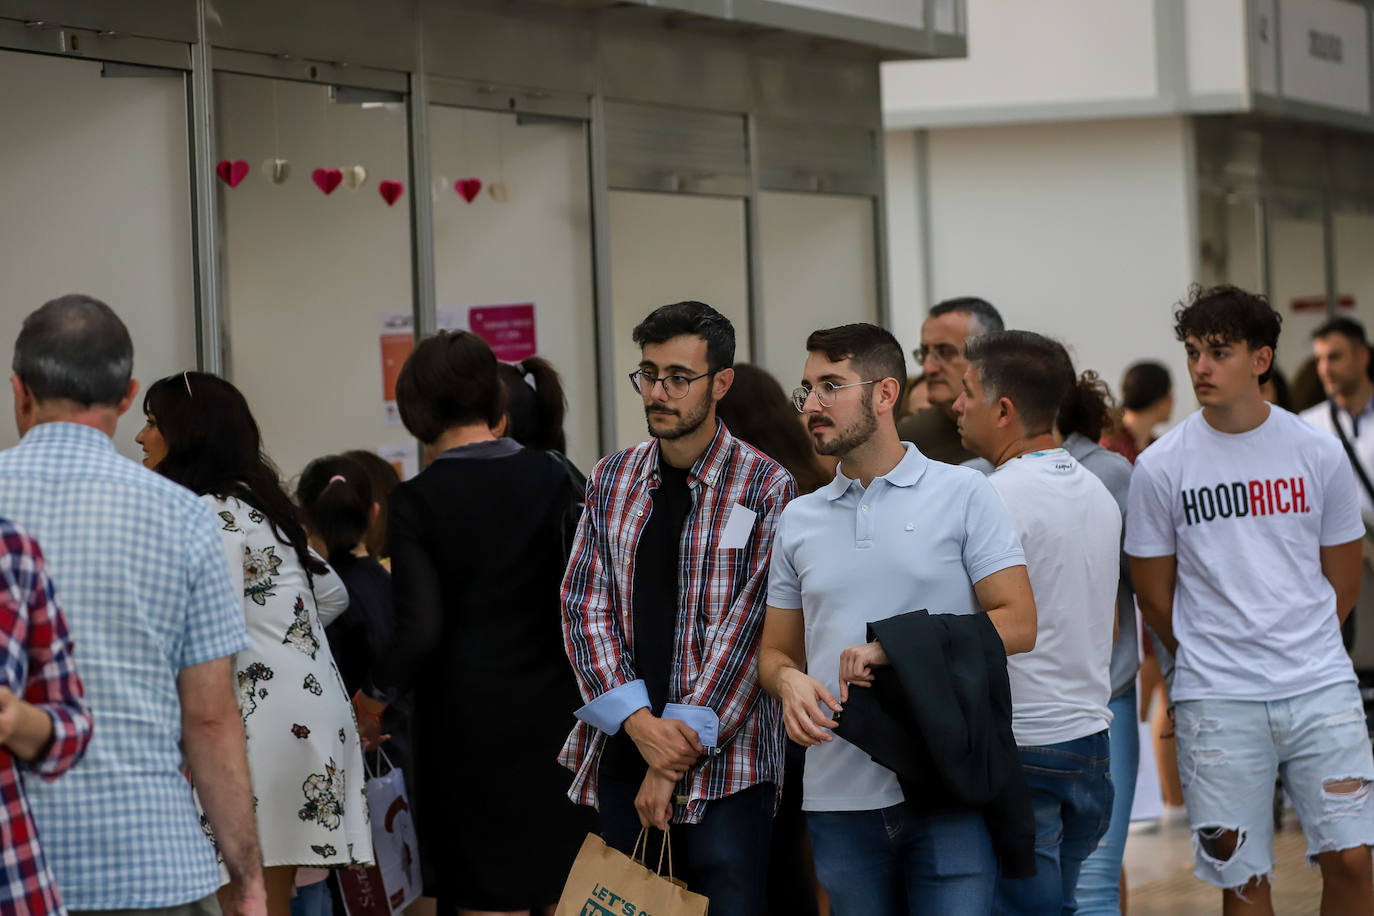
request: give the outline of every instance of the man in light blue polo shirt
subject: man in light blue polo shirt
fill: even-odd
[[[830,897],[834,916],[877,913],[990,913],[998,871],[992,845],[981,811],[919,812],[907,805],[895,774],[828,730],[851,683],[868,683],[872,667],[888,662],[879,644],[865,642],[868,623],[921,608],[940,613],[988,613],[1009,654],[1030,651],[1035,641],[1035,609],[1021,546],[1001,500],[980,473],[929,460],[897,434],[892,414],[905,385],[905,364],[899,344],[888,331],[865,323],[813,332],[801,387],[793,392],[818,451],[842,459],[833,483],[788,505],[780,519],[771,562],[767,612],[760,658],[760,683],[783,703],[785,724],[792,739],[808,747],[803,799],[819,878]]]

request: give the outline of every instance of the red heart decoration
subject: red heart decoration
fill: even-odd
[[[403,194],[404,186],[402,182],[390,180],[385,180],[379,183],[379,193],[389,206],[393,205],[396,200]]]
[[[475,178],[468,178],[456,181],[454,186],[456,191],[467,203],[471,203],[479,194],[483,185],[482,180]]]
[[[249,164],[243,160],[231,161],[223,160],[218,163],[216,170],[218,177],[232,188],[237,186],[247,175],[250,169]]]
[[[328,195],[339,186],[343,179],[341,170],[337,168],[317,168],[312,173],[312,180],[323,193]]]

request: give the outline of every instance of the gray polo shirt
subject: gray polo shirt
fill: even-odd
[[[808,672],[837,697],[839,655],[845,648],[866,642],[866,624],[913,610],[963,614],[981,611],[973,587],[974,583],[1005,568],[1025,564],[1023,551],[1004,505],[987,480],[978,472],[929,460],[908,442],[905,457],[890,472],[873,480],[868,489],[839,473],[829,486],[791,501],[779,519],[770,568],[768,604],[774,608],[801,609],[804,619]],[[803,809],[810,811],[875,810],[900,803],[904,798],[894,773],[874,763],[866,753],[838,738],[807,750]]]

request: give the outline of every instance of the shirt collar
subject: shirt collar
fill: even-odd
[[[897,465],[885,474],[874,479],[884,480],[891,485],[899,487],[913,486],[922,477],[930,462],[911,442],[904,442],[905,455]],[[828,500],[832,501],[844,495],[855,481],[844,474],[837,465],[836,478],[822,490]]]
[[[688,486],[694,486],[700,483],[714,487],[720,480],[733,448],[734,437],[730,434],[724,422],[717,419],[717,429],[712,441],[706,450],[693,465],[688,474]],[[651,438],[641,463],[637,477],[641,483],[657,475],[660,450],[659,439]]]
[[[33,427],[22,437],[21,444],[38,444],[92,448],[103,451],[114,451],[114,444],[110,437],[100,430],[84,424],[61,421],[41,423]]]

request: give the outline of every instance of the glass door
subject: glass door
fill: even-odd
[[[135,346],[135,375],[145,387],[158,378],[196,365],[196,329],[185,73],[111,66],[89,61],[0,50],[0,124],[0,213],[0,289],[0,340],[10,349],[24,317],[49,299],[71,292],[87,293],[108,303],[127,324]],[[133,438],[143,423],[137,407],[119,424],[116,446],[130,458],[142,455]],[[18,438],[12,422],[0,422],[0,449],[14,444]]]
[[[215,82],[219,139],[222,278],[227,346],[225,372],[245,394],[263,431],[265,447],[288,479],[316,456],[352,449],[415,449],[387,401],[385,364],[395,315],[411,316],[412,295],[406,112],[403,101],[349,101],[329,86],[219,72]]]

